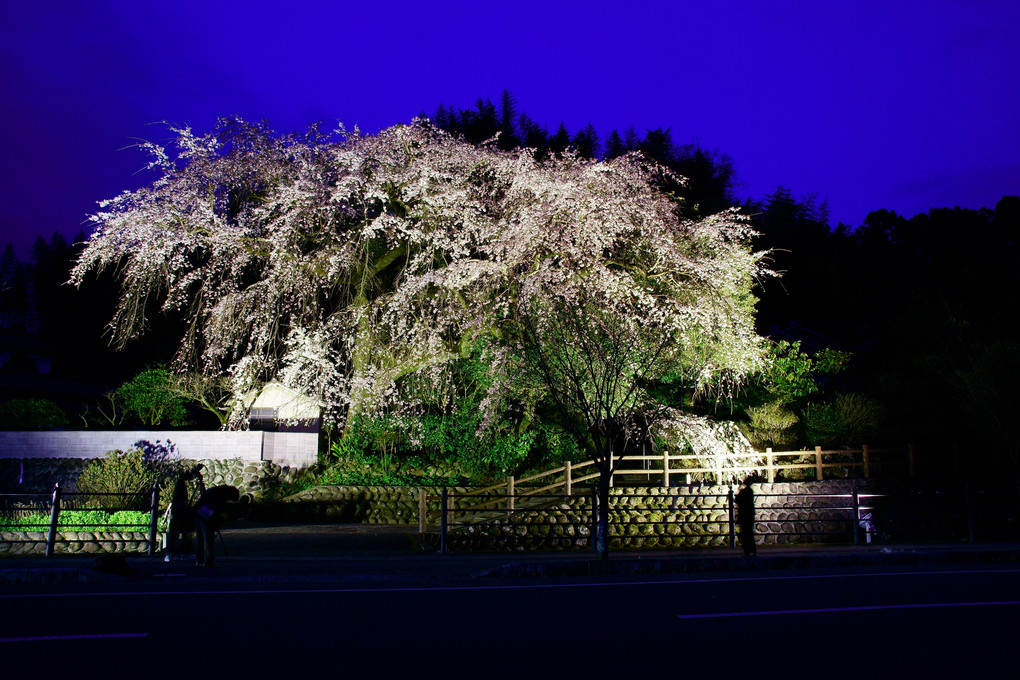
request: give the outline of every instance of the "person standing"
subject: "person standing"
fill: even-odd
[[[201,567],[217,567],[214,554],[214,538],[221,525],[223,517],[223,509],[227,502],[239,500],[239,491],[235,486],[221,485],[209,489],[202,494],[198,501],[195,511],[196,541],[196,555],[197,565]]]
[[[194,518],[189,505],[189,482],[197,479],[199,484],[200,492],[205,491],[201,473],[203,466],[199,464],[178,476],[173,488],[168,513],[167,541],[164,560],[169,562],[180,557],[180,546],[185,535],[191,532],[194,527]]]
[[[736,496],[737,514],[740,541],[745,557],[756,557],[757,553],[754,532],[755,516],[754,493],[751,487],[751,478],[747,478],[744,482],[744,486]]]

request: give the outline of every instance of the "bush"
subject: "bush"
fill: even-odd
[[[174,390],[175,380],[168,370],[160,367],[144,371],[118,388],[117,394],[122,400],[127,413],[136,417],[146,426],[158,426],[164,424],[176,427],[186,425],[190,422],[184,399]]]
[[[112,513],[100,510],[62,510],[59,515],[58,529],[84,531],[111,529],[125,531],[136,530],[140,531],[149,526],[150,516],[148,512],[140,511],[118,511]],[[18,517],[0,517],[0,529],[7,531],[40,531],[49,526],[50,516],[46,513],[35,513],[26,516]],[[157,528],[165,530],[165,520],[160,519]]]
[[[770,447],[777,450],[782,450],[790,447],[796,443],[796,436],[794,428],[799,419],[787,406],[783,401],[775,400],[758,406],[750,407],[745,410],[749,418],[749,422],[742,429],[745,435],[754,447],[760,450]]]
[[[883,410],[879,402],[860,394],[843,394],[837,396],[833,403],[819,404],[811,404],[804,410],[803,419],[807,438],[810,443],[823,446],[858,446],[865,443],[865,438],[876,435],[883,416]]]
[[[60,428],[68,425],[68,421],[64,413],[53,401],[46,399],[15,399],[6,402],[0,406],[0,429],[7,430],[38,430]]]
[[[331,448],[333,461],[315,482],[319,485],[381,485],[404,486],[430,486],[457,485],[465,483],[465,478],[460,472],[440,470],[421,457],[412,455],[402,456],[384,453],[379,455],[368,452],[364,449],[352,446],[352,440],[344,438],[333,442]]]
[[[91,461],[79,475],[76,484],[79,491],[85,493],[103,493],[126,494],[122,497],[114,496],[90,499],[86,502],[92,507],[101,507],[115,509],[142,509],[149,506],[148,494],[155,484],[161,489],[161,504],[165,505],[169,496],[168,491],[173,479],[185,470],[181,463],[171,459],[172,448],[140,442],[140,447],[130,451],[113,450],[106,453],[104,457]]]

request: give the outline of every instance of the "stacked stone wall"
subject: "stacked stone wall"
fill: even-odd
[[[370,524],[419,524],[421,487],[361,486],[319,486],[307,490],[278,502],[263,505],[256,510],[263,518],[284,521],[325,521],[341,523]],[[428,488],[427,492],[438,496],[440,489]],[[451,494],[462,493],[468,489],[450,489]],[[437,510],[433,503],[433,511]]]
[[[132,531],[57,531],[53,552],[60,554],[86,554],[139,553],[144,554],[148,552],[148,532]],[[0,532],[0,555],[44,555],[46,551],[47,532],[41,531],[29,532]],[[157,545],[162,545],[163,533],[157,535]]]
[[[610,490],[609,535],[610,547],[617,549],[643,549],[729,546],[730,542],[729,486],[704,485],[677,487],[618,487]],[[861,493],[878,491],[876,485],[865,480],[839,480],[835,481],[764,484],[751,485],[756,497],[755,530],[759,544],[849,542],[854,539],[850,495],[856,486]],[[592,529],[591,500],[586,495],[549,501],[544,507],[535,507],[466,524],[471,518],[455,516],[455,524],[448,536],[448,546],[455,550],[558,550],[590,548]]]

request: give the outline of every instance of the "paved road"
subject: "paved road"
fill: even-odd
[[[611,673],[637,677],[703,676],[712,677],[1016,677],[1020,574],[1016,565],[974,564],[965,566],[783,570],[755,573],[496,579],[453,579],[442,582],[375,584],[239,584],[229,589],[220,584],[181,583],[159,590],[148,584],[123,582],[0,594],[0,650],[6,670],[34,672],[33,677],[63,677],[99,668],[105,677],[321,677],[557,677]]]

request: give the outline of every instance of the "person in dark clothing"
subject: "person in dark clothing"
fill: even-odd
[[[172,492],[168,513],[167,541],[164,560],[168,562],[179,557],[180,547],[183,537],[194,529],[194,519],[189,504],[189,492],[188,483],[193,480],[197,480],[200,490],[204,492],[204,486],[201,475],[203,465],[199,464],[179,476],[175,482]]]
[[[756,557],[757,553],[754,532],[755,516],[754,493],[751,487],[751,482],[750,478],[744,481],[744,486],[736,496],[737,514],[740,541],[745,557]]]
[[[232,486],[222,485],[207,489],[199,499],[195,511],[196,541],[196,558],[198,566],[209,567],[217,566],[214,555],[214,538],[222,523],[224,506],[231,501],[238,501],[240,495],[238,489]]]

